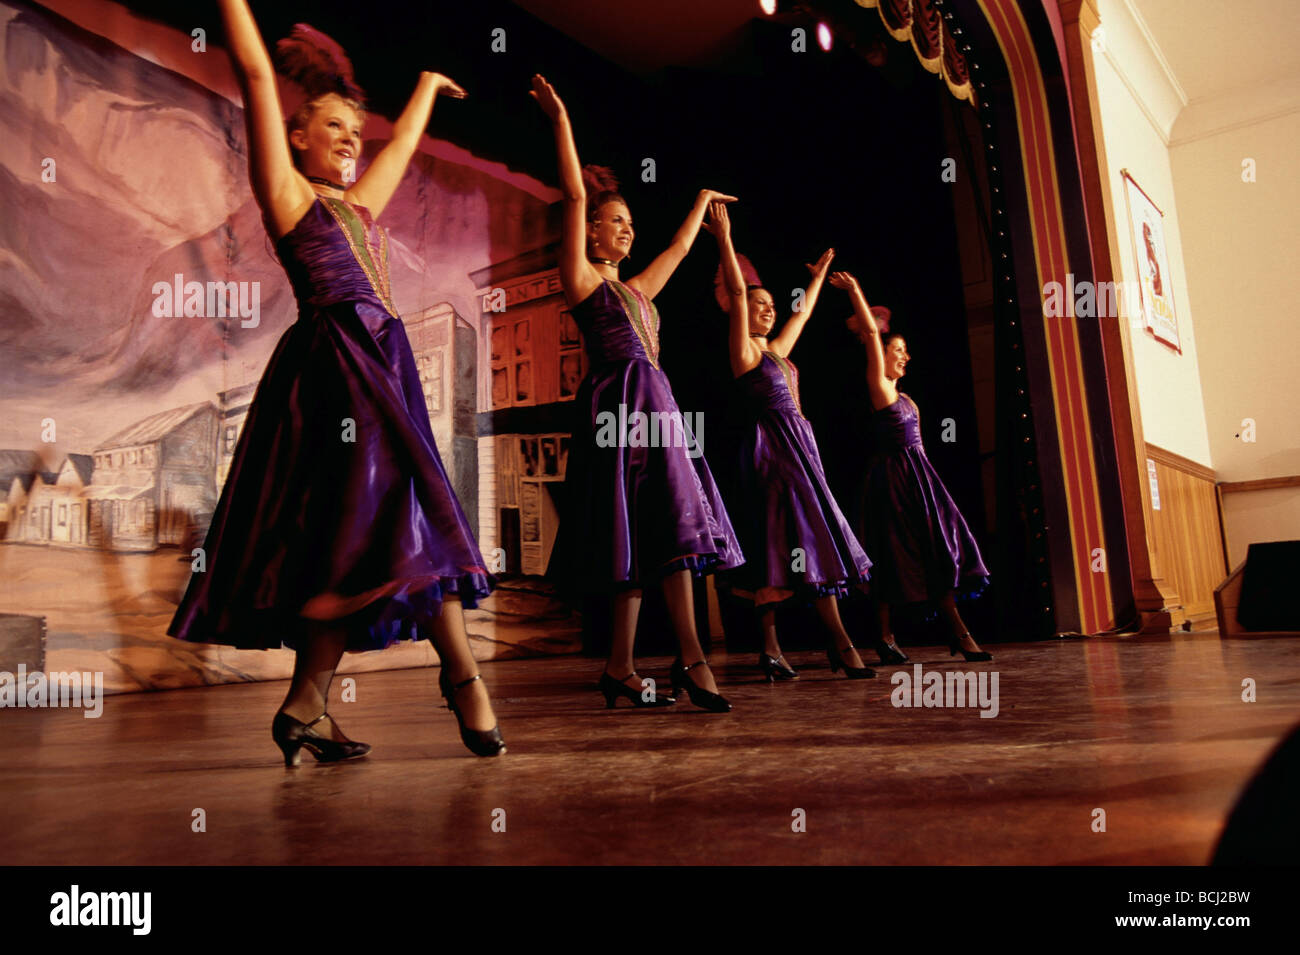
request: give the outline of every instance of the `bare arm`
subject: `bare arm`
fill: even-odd
[[[807,265],[813,276],[805,292],[802,308],[788,319],[781,331],[770,343],[772,350],[783,357],[788,357],[796,343],[813,311],[835,253],[833,249],[827,249],[815,264]]]
[[[736,198],[706,189],[700,192],[690,212],[667,249],[654,259],[646,269],[631,279],[625,284],[638,289],[651,299],[657,296],[690,249],[700,229],[706,212],[711,202],[733,202]]]
[[[844,272],[835,272],[828,278],[833,286],[849,292],[855,314],[850,323],[850,328],[866,346],[867,362],[867,381],[870,398],[874,409],[878,410],[886,407],[898,400],[896,385],[885,376],[883,347],[878,326],[857,281],[851,274]]]
[[[392,198],[429,122],[436,97],[440,93],[457,98],[465,98],[465,90],[444,75],[425,71],[421,74],[415,91],[403,112],[394,125],[392,139],[377,155],[358,182],[346,192],[350,200],[366,206],[376,218]]]
[[[728,293],[730,322],[728,343],[733,377],[739,377],[757,366],[762,360],[761,351],[749,337],[749,327],[747,289],[731,238],[729,217],[724,203],[714,200],[709,207],[710,221],[704,224],[705,229],[715,236],[718,242],[724,283]]]
[[[294,168],[285,129],[273,66],[246,0],[220,0],[220,8],[231,58],[244,100],[246,129],[249,148],[249,173],[252,190],[265,219],[274,228],[277,238],[287,232],[302,215],[302,206],[312,201],[312,191],[306,180]]]
[[[530,93],[552,122],[556,143],[563,200],[563,235],[560,250],[560,276],[567,304],[571,307],[588,298],[602,282],[602,277],[589,262],[586,252],[586,189],[570,123],[565,106],[548,82],[540,75],[535,75]]]

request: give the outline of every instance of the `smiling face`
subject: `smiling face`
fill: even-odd
[[[364,117],[356,107],[336,94],[328,94],[307,104],[308,113],[304,123],[301,110],[293,119],[301,124],[290,132],[290,144],[295,156],[295,164],[304,175],[322,177],[346,185],[356,180],[356,166],[361,154],[361,131]]]
[[[620,200],[613,200],[602,203],[588,222],[588,244],[589,254],[594,257],[609,259],[616,262],[620,261],[628,255],[634,236],[631,213],[625,203]]]
[[[892,381],[896,381],[904,375],[906,365],[910,360],[905,341],[901,336],[894,336],[884,345],[884,355],[885,377]]]
[[[765,288],[753,288],[748,291],[749,334],[767,336],[771,331],[774,325],[776,315],[774,301],[770,293]]]

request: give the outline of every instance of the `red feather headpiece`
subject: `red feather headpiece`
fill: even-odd
[[[354,80],[353,67],[342,47],[330,37],[307,24],[299,23],[294,26],[290,36],[279,40],[276,45],[275,65],[278,71],[298,83],[312,98],[329,93],[335,93],[346,98],[362,100],[365,94]]]

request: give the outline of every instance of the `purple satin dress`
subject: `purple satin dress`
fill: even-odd
[[[810,423],[802,414],[796,366],[773,352],[764,352],[758,365],[735,380],[746,417],[736,470],[738,495],[732,510],[739,508],[737,526],[749,562],[730,576],[735,593],[754,601],[757,606],[772,605],[793,598],[811,599],[831,595],[841,596],[868,578],[871,564],[830,491]]]
[[[299,318],[281,337],[264,371],[246,419],[204,545],[206,569],[194,572],[167,633],[181,639],[255,649],[295,646],[303,616],[331,620],[348,630],[348,651],[380,649],[400,640],[426,638],[443,599],[454,594],[468,608],[491,591],[491,579],[438,454],[416,365],[405,329],[393,306],[388,281],[387,236],[364,207],[321,196],[275,247],[299,302]]]
[[[651,300],[623,283],[606,280],[570,311],[582,333],[591,368],[575,399],[575,424],[566,474],[564,507],[548,574],[571,592],[597,592],[645,585],[683,568],[699,573],[738,566],[745,560],[703,453],[703,432],[696,414],[681,415],[667,378],[659,366],[659,315]]]
[[[975,540],[961,514],[926,455],[921,440],[918,410],[912,400],[900,392],[896,402],[875,412],[872,419],[877,446],[867,476],[866,545],[875,558],[872,589],[879,599],[890,605],[935,601],[954,589],[960,597],[975,596],[987,586],[988,575]]]

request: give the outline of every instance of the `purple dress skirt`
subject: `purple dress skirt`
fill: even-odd
[[[296,645],[304,617],[329,620],[348,631],[348,651],[379,649],[401,640],[427,637],[442,600],[453,595],[469,608],[491,591],[491,578],[439,457],[410,343],[389,293],[387,236],[364,207],[320,196],[304,216],[275,246],[299,302],[299,319],[281,336],[257,387],[203,546],[206,566],[194,572],[167,633],[184,640],[263,650]]]
[[[749,561],[728,576],[733,592],[762,608],[794,598],[808,600],[830,595],[845,596],[850,588],[867,581],[872,563],[856,538],[829,489],[811,425],[801,412],[797,368],[787,359],[767,350],[756,367],[735,379],[744,421],[735,473],[736,496],[732,501],[738,531]]]
[[[900,392],[896,402],[872,414],[876,450],[869,467],[866,494],[866,545],[874,558],[873,591],[879,600],[892,605],[915,604],[937,600],[954,589],[959,597],[974,597],[988,585],[988,574],[973,536],[961,514],[926,455],[921,440],[918,409],[911,399]]]
[[[646,295],[618,281],[606,280],[570,311],[582,334],[591,367],[575,398],[573,433],[565,480],[561,519],[547,575],[575,596],[641,587],[685,568],[696,574],[738,566],[745,559],[704,456],[702,423],[695,413],[681,414],[666,376],[659,366],[659,315]]]

